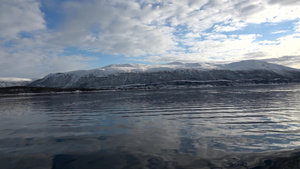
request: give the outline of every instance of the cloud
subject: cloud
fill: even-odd
[[[0,37],[3,38],[13,39],[18,37],[19,33],[26,32],[31,32],[35,31],[44,30],[46,29],[45,24],[45,22],[43,18],[43,15],[40,9],[40,4],[37,2],[33,0],[1,0],[0,3],[1,3],[0,10]]]
[[[288,32],[288,30],[281,30],[277,31],[271,32],[271,34],[279,34]]]
[[[288,5],[300,5],[300,2],[297,0],[283,0],[285,1],[281,0],[269,0],[269,3],[272,4]]]
[[[294,24],[294,31],[298,33],[300,32],[300,21]]]
[[[217,25],[214,26],[214,32],[230,32],[243,29],[244,28],[248,25],[247,24],[242,22],[233,22],[232,24],[231,22],[229,26]]]
[[[294,0],[281,1],[275,0],[264,1],[260,0],[189,0],[185,1],[175,0],[111,0],[63,1],[55,0],[51,1],[27,0],[0,0],[0,66],[6,69],[0,75],[20,76],[24,77],[41,76],[51,72],[64,71],[85,68],[95,57],[88,54],[69,54],[64,51],[71,47],[84,51],[96,53],[100,55],[118,55],[129,60],[156,62],[171,62],[175,60],[227,62],[250,58],[265,59],[286,56],[299,56],[300,52],[296,44],[300,43],[299,38],[300,26],[299,22],[300,16],[300,5],[298,1]],[[268,34],[261,30],[246,31],[250,28],[263,27],[264,24],[271,24],[275,26],[285,21],[294,22],[292,30],[287,26],[267,32],[274,35],[275,39],[268,40]],[[54,15],[64,19],[56,23]],[[51,9],[50,14],[47,8]]]
[[[122,1],[117,0],[113,1],[88,1],[91,3],[85,3],[77,1],[64,3],[64,8],[68,18],[62,30],[58,31],[56,42],[64,46],[77,46],[85,50],[116,55],[134,56],[153,55],[161,55],[173,50],[180,50],[179,44],[186,39],[181,38],[177,32],[182,32],[182,27],[187,35],[200,35],[212,27],[215,32],[230,32],[243,29],[250,23],[261,23],[269,21],[274,22],[296,18],[297,12],[290,18],[285,17],[277,18],[282,14],[277,11],[287,11],[291,8],[284,10],[278,10],[278,6],[271,7],[267,6],[268,4],[257,0],[253,1],[217,1],[211,0],[175,1]]]
[[[265,2],[259,0],[249,1],[240,1],[236,0],[230,1],[225,0],[221,1],[211,0],[169,1],[149,1],[145,0],[139,1],[135,1],[131,0],[127,1],[113,0],[115,1],[87,1],[90,3],[84,3],[79,1],[65,2],[63,6],[67,17],[67,22],[63,25],[63,29],[57,30],[56,38],[53,42],[62,46],[75,46],[85,50],[116,55],[135,56],[155,55],[157,56],[169,53],[175,50],[179,51],[184,49],[179,45],[188,41],[195,41],[210,29],[217,33],[228,32],[244,29],[250,24],[258,24],[266,22],[280,22],[284,20],[292,20],[299,17],[298,7],[271,5]]]
[[[271,63],[281,64],[282,65],[286,65],[300,69],[299,63],[300,61],[300,55],[295,55],[297,56],[284,56],[276,58],[272,58],[266,59],[264,60]]]
[[[264,4],[263,4],[259,1],[255,0],[251,1],[244,1],[246,0],[239,2],[234,5],[236,11],[238,11],[239,15],[239,16],[244,17],[245,17],[245,18],[255,14],[258,13],[262,12],[265,8],[264,9]]]
[[[191,62],[229,62],[242,60],[253,59],[269,60],[274,63],[283,64],[297,68],[300,68],[299,59],[295,58],[300,55],[300,51],[298,45],[296,45],[300,43],[300,38],[299,34],[295,34],[284,36],[273,41],[257,40],[263,36],[258,34],[238,35],[232,35],[228,36],[223,34],[217,34],[211,33],[205,35],[202,41],[193,40],[195,41],[190,40],[185,41],[185,45],[190,46],[189,53],[179,52],[174,53],[170,53],[163,55],[146,57],[143,61],[154,62],[168,62],[176,60],[176,61]],[[287,61],[280,63],[278,59],[276,62],[275,58],[280,58],[283,56],[295,56],[294,60],[289,62],[287,57],[282,58],[287,60]]]
[[[174,40],[174,36],[173,34],[174,28],[166,26],[159,25],[159,20],[153,19],[157,16],[156,11],[151,5],[141,8],[139,4],[133,1],[123,2],[98,1],[92,4],[68,3],[64,4],[67,12],[71,11],[72,14],[67,22],[64,27],[64,29],[59,32],[57,42],[63,44],[61,45],[70,46],[75,45],[87,50],[95,52],[100,52],[117,55],[136,56],[151,54],[163,53],[174,48],[177,44]]]
[[[229,36],[222,34],[218,34],[210,33],[204,35],[204,40],[199,41],[190,39],[184,42],[184,45],[191,46],[188,48],[189,52],[188,53],[180,52],[173,52],[154,57],[150,56],[145,58],[145,61],[154,62],[169,62],[173,60],[179,61],[190,62],[204,62],[202,61],[211,62],[224,62],[233,61],[241,59],[244,54],[251,52],[256,52],[260,50],[260,45],[255,42],[256,38],[262,36],[258,34],[243,35]]]
[[[262,58],[266,56],[267,56],[267,54],[263,52],[259,52],[261,51],[257,52],[252,52],[244,54],[244,56],[248,59],[253,59]]]
[[[223,38],[219,38],[222,36],[212,34],[206,37],[207,40],[200,41],[195,43],[190,49],[191,50],[195,53],[201,54],[202,57],[211,58],[219,58],[219,60],[234,60],[239,56],[246,52],[255,52],[259,48],[258,44],[254,42],[259,35],[253,34],[247,35],[227,36],[223,36]]]
[[[88,61],[94,59],[90,57],[76,55],[74,56],[66,56],[62,54],[64,47],[51,42],[57,37],[47,30],[43,14],[40,9],[40,2],[33,0],[1,0],[0,13],[0,65],[1,69],[0,76],[6,77],[10,76],[19,77],[26,77],[30,78],[35,77],[41,77],[49,73],[59,71],[66,71],[75,70],[79,68],[82,68],[87,65]]]
[[[87,65],[88,61],[94,59],[89,57],[75,56],[60,56],[57,54],[53,54],[45,53],[45,51],[41,50],[34,49],[34,51],[11,52],[0,49],[0,66],[1,68],[0,77],[19,77],[34,78],[38,78],[42,77],[47,74],[52,72],[76,70],[79,68],[82,68]]]

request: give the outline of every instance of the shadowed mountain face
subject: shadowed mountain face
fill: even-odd
[[[131,87],[167,86],[190,85],[213,85],[217,86],[250,83],[283,83],[296,82],[300,81],[300,70],[294,69],[280,65],[272,64],[263,61],[249,60],[223,65],[205,63],[181,63],[175,62],[163,65],[152,65],[130,64],[110,65],[98,69],[74,71],[70,72],[50,74],[41,79],[32,82],[29,86],[36,87],[73,88],[89,88],[98,89],[102,88]]]

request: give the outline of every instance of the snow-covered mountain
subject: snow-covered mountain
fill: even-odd
[[[21,86],[22,86],[26,85],[32,82],[32,79],[27,78],[23,78],[9,77],[0,77],[0,88],[3,87]]]
[[[296,69],[274,64],[268,63],[264,61],[251,60],[250,60],[226,64],[198,63],[186,63],[174,62],[167,64],[155,65],[133,64],[116,64],[90,70],[82,70],[60,73],[50,74],[41,79],[32,82],[29,86],[38,87],[74,88],[92,88],[96,89],[103,88],[109,88],[135,86],[181,85],[191,85],[212,84],[210,83],[218,84],[226,82],[226,83],[239,82],[253,82],[261,81],[264,83],[276,81],[286,81],[291,82],[300,80],[300,71]]]
[[[275,72],[283,75],[286,73],[284,72],[294,71],[295,69],[276,64],[268,63],[264,61],[254,60],[248,60],[244,61],[236,62],[221,66],[223,70],[224,69],[236,71],[240,71],[259,70],[265,70]]]

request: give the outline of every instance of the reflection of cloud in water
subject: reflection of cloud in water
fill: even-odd
[[[239,153],[262,152],[274,150],[283,150],[299,147],[300,118],[298,114],[300,109],[299,98],[300,93],[294,91],[295,86],[288,86],[226,87],[215,88],[147,91],[111,92],[95,93],[43,95],[30,97],[1,98],[0,117],[1,125],[0,153],[40,153],[50,155],[57,155],[54,159],[69,158],[69,156],[58,156],[58,154],[75,154],[79,152],[79,156],[71,156],[79,159],[81,152],[94,153],[101,151],[116,151],[125,152],[136,157],[147,156],[142,163],[147,166],[149,157],[160,157],[149,161],[164,165],[176,165],[167,161],[179,161],[186,158],[192,159],[189,162],[198,158],[208,159],[213,158],[219,158],[231,153]],[[210,164],[205,160],[194,163]]]
[[[22,169],[25,168],[50,168],[55,169],[66,168],[79,169],[86,168],[90,169],[107,168],[111,169],[112,168],[135,169],[142,168],[157,169],[162,168],[189,169],[200,168],[198,169],[229,168],[236,168],[240,169],[255,168],[263,169],[278,168],[299,168],[300,160],[299,151],[282,152],[276,153],[243,154],[228,154],[220,158],[196,158],[193,156],[178,154],[173,156],[173,158],[167,158],[159,154],[153,155],[122,151],[101,150],[96,152],[69,153],[63,154],[57,154],[51,157],[44,155],[26,155],[28,156],[16,155],[0,156],[0,161],[1,167],[6,168]]]

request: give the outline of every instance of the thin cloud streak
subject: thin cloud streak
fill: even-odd
[[[288,32],[288,30],[279,30],[281,31],[276,31],[270,33],[272,34],[279,34]]]

